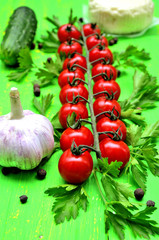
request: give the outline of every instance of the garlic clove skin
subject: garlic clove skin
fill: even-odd
[[[29,170],[34,168],[39,165],[42,159],[48,155],[53,151],[54,144],[53,129],[51,122],[47,118],[42,115],[33,113],[32,111],[26,110],[22,110],[20,102],[20,97],[19,99],[14,97],[11,101],[11,113],[0,117],[0,165],[7,167],[16,167],[23,170]],[[18,99],[18,105],[15,99]],[[14,109],[15,106],[20,109]],[[16,120],[16,115],[18,116]]]

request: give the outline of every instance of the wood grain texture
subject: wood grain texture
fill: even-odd
[[[104,232],[104,208],[103,203],[94,182],[93,177],[90,178],[86,186],[86,190],[89,196],[89,206],[87,212],[80,211],[79,215],[76,220],[72,220],[59,225],[55,224],[51,210],[53,202],[53,198],[47,196],[44,192],[47,188],[64,183],[59,174],[57,167],[58,161],[62,151],[54,153],[49,161],[42,167],[47,171],[47,175],[45,179],[40,181],[36,177],[36,170],[30,171],[23,171],[18,174],[11,174],[5,177],[0,171],[0,240],[32,240],[37,239],[50,240],[102,240],[106,239]],[[56,15],[60,17],[62,23],[66,23],[71,6],[74,12],[78,17],[82,17],[82,8],[83,4],[88,5],[86,0],[77,1],[57,0],[43,0],[39,1],[35,0],[9,0],[1,2],[0,27],[0,39],[1,41],[9,17],[15,8],[23,5],[28,6],[34,10],[37,16],[38,22],[38,27],[36,40],[39,40],[41,35],[45,33],[50,26],[44,18],[47,16]],[[30,73],[22,82],[18,83],[8,81],[6,75],[10,73],[13,69],[7,69],[0,60],[0,86],[1,90],[0,99],[0,115],[7,114],[10,110],[9,92],[11,87],[17,87],[20,93],[22,104],[24,109],[28,109],[37,112],[32,104],[33,94],[33,88],[32,81],[36,79],[34,72]],[[130,44],[137,45],[140,49],[144,48],[151,53],[152,60],[148,61],[148,70],[159,79],[159,70],[158,63],[159,55],[158,51],[159,33],[159,27],[155,27],[147,32],[144,36],[133,39],[121,38],[117,44],[111,47],[112,51],[125,49]],[[154,177],[149,172],[147,192],[142,202],[143,203],[150,199],[155,201],[158,208],[159,206],[159,194],[156,190],[159,185],[159,178]],[[46,113],[49,119],[60,109],[59,94],[60,89],[56,81],[54,85],[46,87],[41,90],[41,94],[54,93],[55,97],[50,110]],[[133,70],[128,70],[126,75],[121,76],[118,81],[121,88],[121,100],[130,95],[132,88],[132,80]],[[53,54],[45,54],[36,48],[32,52],[32,56],[35,63],[40,67],[48,57],[53,57]],[[155,122],[159,115],[158,110],[159,105],[156,109],[147,111],[144,115],[149,123]],[[26,204],[21,204],[19,198],[23,194],[28,195],[28,200]],[[131,232],[127,228],[126,233],[126,240],[133,240],[134,238]],[[125,177],[120,181],[133,183],[133,189],[137,188],[130,178]],[[110,236],[110,240],[118,239],[112,230]],[[156,9],[159,8],[159,2],[155,0],[156,7],[155,10],[155,16],[159,15]],[[158,209],[153,217],[158,221],[159,211]],[[152,240],[158,238],[152,237]]]

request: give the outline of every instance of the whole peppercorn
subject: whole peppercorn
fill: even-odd
[[[147,201],[146,205],[149,207],[152,207],[150,206],[154,207],[155,206],[155,202],[151,200]]]
[[[121,73],[121,71],[119,70],[117,70],[117,77],[120,77]]]
[[[139,188],[138,188],[134,191],[134,195],[137,200],[141,200],[143,198],[144,194],[144,193],[143,189]]]
[[[118,38],[114,38],[114,43],[115,45],[118,41]]]
[[[50,63],[52,59],[50,56],[48,59],[47,57],[47,62]]]
[[[26,202],[28,198],[26,195],[23,195],[19,197],[21,202],[22,203],[26,203]]]
[[[3,167],[1,171],[2,171],[2,174],[6,176],[11,173],[11,168],[7,167]]]
[[[115,44],[115,43],[114,39],[110,39],[112,40],[109,40],[109,45],[111,46]]]
[[[41,180],[45,178],[46,176],[46,170],[43,169],[39,169],[37,172],[37,178]]]
[[[36,97],[40,96],[40,88],[36,87],[34,90],[34,94]]]
[[[43,44],[42,43],[38,43],[38,49],[42,49],[43,48]]]
[[[83,23],[84,21],[85,20],[81,17],[80,19],[79,17],[79,22]]]
[[[31,43],[31,47],[30,48],[31,50],[35,49],[35,43]]]
[[[40,90],[40,85],[38,84],[34,84],[33,86],[34,90],[35,88],[39,88]]]

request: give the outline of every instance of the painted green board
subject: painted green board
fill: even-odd
[[[102,200],[99,194],[92,177],[87,184],[86,189],[89,196],[89,205],[86,213],[80,211],[79,215],[76,220],[72,220],[59,225],[55,224],[51,210],[53,198],[43,194],[47,188],[64,183],[58,172],[57,166],[59,158],[62,152],[60,151],[53,155],[49,161],[44,166],[47,172],[47,178],[41,181],[36,178],[36,171],[32,171],[22,172],[18,174],[12,174],[5,176],[0,172],[0,240],[28,240],[41,239],[50,240],[54,239],[63,240],[78,240],[82,239],[87,240],[98,240],[105,239],[104,228],[104,209]],[[37,16],[38,22],[38,27],[36,40],[40,39],[41,34],[45,34],[46,29],[50,29],[50,25],[44,18],[47,16],[56,15],[60,17],[62,23],[66,23],[69,12],[71,7],[75,15],[79,17],[83,15],[87,15],[87,8],[88,2],[85,0],[78,1],[56,0],[53,1],[49,0],[34,1],[28,0],[9,0],[7,1],[2,1],[0,11],[0,40],[1,40],[10,15],[11,15],[14,9],[20,6],[28,6],[34,10]],[[34,72],[30,73],[22,82],[18,83],[8,81],[6,75],[10,73],[12,69],[7,69],[0,60],[0,87],[1,91],[0,98],[0,115],[7,114],[10,110],[9,92],[11,87],[18,87],[21,95],[22,104],[24,109],[28,109],[36,111],[32,104],[33,94],[33,88],[32,83],[36,78]],[[145,35],[137,38],[120,38],[118,44],[111,47],[112,51],[125,49],[130,44],[136,45],[141,49],[143,48],[151,54],[151,60],[147,62],[148,71],[159,78],[159,69],[158,64],[159,54],[158,50],[159,36],[159,25],[148,31]],[[159,178],[153,176],[149,172],[146,196],[144,196],[143,203],[150,199],[155,201],[158,208],[159,206],[159,193],[158,195]],[[60,108],[59,96],[58,96],[60,89],[56,82],[53,86],[46,87],[41,90],[41,94],[53,93],[55,97],[50,110],[46,113],[49,120]],[[128,69],[126,74],[117,79],[122,91],[120,99],[124,99],[131,94],[132,88],[132,82],[133,70]],[[32,52],[32,56],[36,64],[41,67],[44,61],[49,57],[54,57],[53,54],[45,54],[36,48]],[[157,107],[144,113],[148,123],[153,123],[158,119],[159,115],[158,111],[159,103]],[[18,197],[24,194],[28,195],[28,202],[25,204],[21,204]],[[158,0],[154,0],[155,4],[155,16],[159,18],[159,4]],[[127,228],[126,233],[126,239],[133,240],[134,238],[131,232]],[[111,230],[110,237],[111,240],[117,239],[116,235]],[[154,219],[158,221],[159,217],[159,209],[154,214]],[[131,183],[131,179],[124,178],[123,181]],[[151,239],[159,239],[153,236]],[[136,189],[135,184],[132,189]]]

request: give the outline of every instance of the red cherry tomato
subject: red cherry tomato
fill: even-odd
[[[80,31],[73,25],[71,24],[66,24],[62,25],[58,30],[58,34],[57,32],[60,43],[61,42],[63,42],[69,40],[72,38],[77,39],[77,40],[80,39],[81,35]]]
[[[115,67],[111,65],[107,64],[109,65],[101,64],[103,63],[99,63],[95,65],[92,69],[92,76],[93,78],[94,77],[93,79],[94,82],[99,81],[97,80],[101,79],[101,76],[99,76],[95,77],[94,76],[99,75],[97,74],[105,73],[108,77],[109,79],[116,80],[117,76],[117,71]]]
[[[107,100],[106,97],[100,97],[96,99],[93,105],[94,112],[95,116],[99,114],[100,113],[107,111],[113,112],[113,113],[116,117],[120,117],[121,113],[121,108],[119,104],[116,100]],[[102,114],[98,117],[97,118],[96,120],[98,121],[102,118],[106,116],[111,116],[110,112],[105,115],[104,113]]]
[[[62,127],[66,129],[67,127],[67,119],[68,115],[71,115],[74,111],[77,114],[76,119],[77,121],[79,118],[86,119],[88,118],[88,111],[86,107],[83,103],[79,102],[75,104],[67,103],[65,103],[61,108],[59,112],[59,120],[62,126]]]
[[[87,151],[79,155],[74,155],[71,151],[70,149],[67,149],[61,156],[59,160],[58,167],[60,173],[63,179],[69,183],[74,184],[79,184],[85,181],[90,175],[92,171],[93,167],[93,160],[89,152]]]
[[[82,126],[78,129],[67,128],[62,134],[60,140],[60,146],[63,151],[64,151],[71,147],[73,141],[75,142],[77,146],[81,145],[85,145],[93,147],[94,143],[94,138],[92,133],[87,127],[83,126]]]
[[[70,86],[70,84],[65,85],[62,89],[61,89],[59,97],[60,98],[60,102],[63,104],[67,103],[69,101],[73,101],[73,98],[78,95],[82,96],[83,97],[88,100],[88,91],[84,85],[80,84],[76,86]],[[86,104],[86,101],[81,98],[78,99],[84,104]]]
[[[120,91],[121,92],[119,84],[116,81],[112,80],[108,80],[108,81],[101,78],[101,79],[96,82],[95,83],[93,87],[93,94],[97,94],[93,97],[98,98],[105,95],[105,93],[98,94],[97,93],[104,91],[107,91],[109,95],[113,95],[115,100],[119,100],[118,99],[120,95]]]
[[[61,54],[61,53],[66,55],[66,57],[70,54],[75,53],[73,52],[77,52],[81,54],[82,54],[82,47],[78,42],[72,41],[66,41],[62,43],[61,43],[59,47],[58,48],[58,53]]]
[[[75,53],[74,55],[73,53],[73,57],[67,58],[65,60],[63,64],[63,69],[71,69],[73,68],[81,70],[84,74],[86,71],[85,69],[87,69],[86,59],[85,57],[80,55],[77,53]],[[80,66],[76,66],[76,64],[78,65]]]
[[[98,33],[100,35],[101,32],[97,24],[95,23],[87,23],[89,24],[84,24],[83,27],[83,31],[85,36],[88,36],[94,33]]]
[[[109,48],[108,48],[104,46],[98,46],[96,47],[89,52],[89,61],[91,62],[95,62],[91,64],[94,66],[95,66],[95,65],[104,61],[105,61],[110,64],[114,63],[113,62],[113,55]]]
[[[119,119],[113,121],[111,120],[107,117],[104,117],[98,121],[96,125],[97,132],[104,132],[108,131],[110,132],[114,132],[118,131],[118,135],[120,136],[122,141],[124,141],[126,138],[126,127],[124,123]],[[99,134],[99,141],[101,141],[106,138],[111,138],[115,135],[112,133],[107,133],[107,135],[105,134]]]
[[[106,38],[103,36],[98,34],[94,34],[96,35],[91,36],[86,39],[86,43],[88,50],[92,49],[93,47],[100,43],[102,45],[107,47],[108,46],[108,42]]]
[[[61,88],[68,84],[69,82],[72,83],[72,81],[76,78],[77,78],[81,79],[85,81],[85,79],[84,75],[82,71],[78,69],[74,70],[64,69],[66,70],[63,70],[60,74],[58,78],[58,83]],[[79,84],[84,84],[83,82],[79,81],[76,82]]]
[[[124,168],[124,166],[128,163],[130,156],[130,151],[126,143],[122,141],[115,141],[107,138],[103,140],[102,140],[99,145],[100,147],[102,157],[105,158],[107,157],[108,158],[108,162],[109,164],[117,160],[118,161],[123,162],[122,166],[119,168]]]

